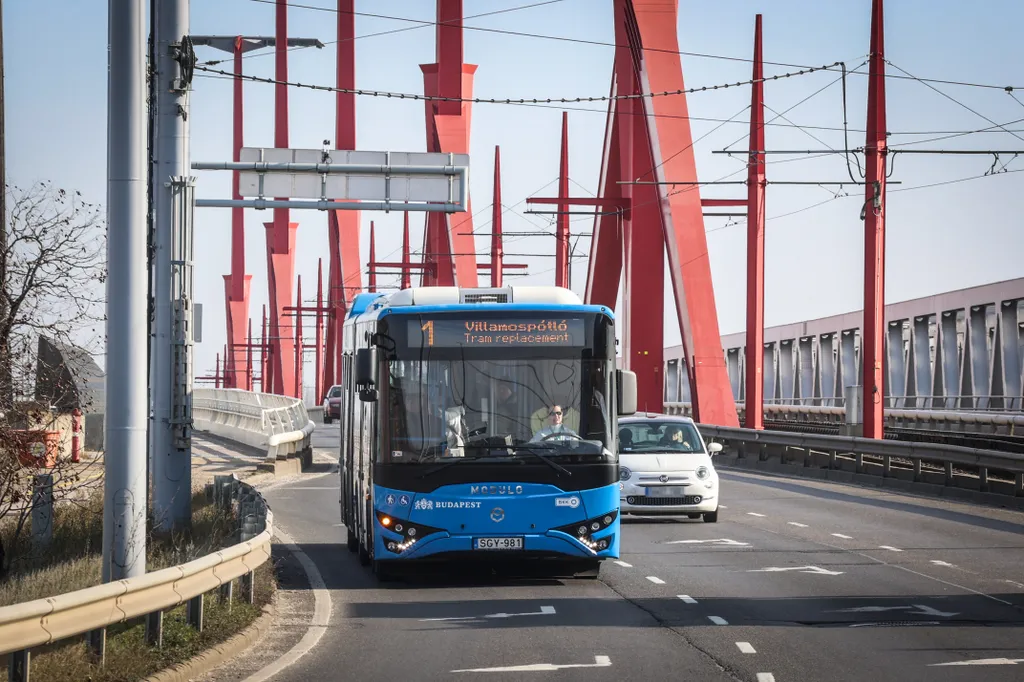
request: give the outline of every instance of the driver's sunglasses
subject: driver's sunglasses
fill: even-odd
[[[553,411],[549,413],[552,416],[562,416],[562,411]]]

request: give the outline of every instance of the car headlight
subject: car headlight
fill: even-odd
[[[620,477],[620,481],[624,481],[628,480],[631,476],[631,471],[628,467],[620,466],[619,473]]]
[[[706,480],[710,478],[710,471],[706,466],[700,466],[696,471],[697,478],[701,480]]]

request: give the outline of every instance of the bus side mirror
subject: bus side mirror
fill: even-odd
[[[637,410],[637,382],[635,373],[627,370],[616,370],[617,397],[617,410],[618,416],[626,416],[635,414]]]
[[[378,365],[376,348],[361,348],[356,351],[355,376],[355,383],[359,391],[360,399],[364,402],[375,402],[377,398],[377,389],[376,391]]]

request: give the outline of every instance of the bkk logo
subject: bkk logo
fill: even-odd
[[[523,485],[510,486],[512,485],[494,485],[488,486],[472,485],[470,491],[471,494],[490,495],[520,495],[524,493]]]
[[[564,507],[577,508],[580,503],[580,498],[573,496],[573,497],[563,498],[565,497],[557,498],[556,497],[555,502],[557,507]]]

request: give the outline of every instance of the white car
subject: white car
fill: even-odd
[[[692,518],[703,517],[704,522],[716,522],[718,518],[719,494],[719,480],[711,457],[722,450],[722,444],[714,443],[706,447],[692,418],[657,414],[619,418],[620,505],[622,514],[647,515],[686,515]]]

